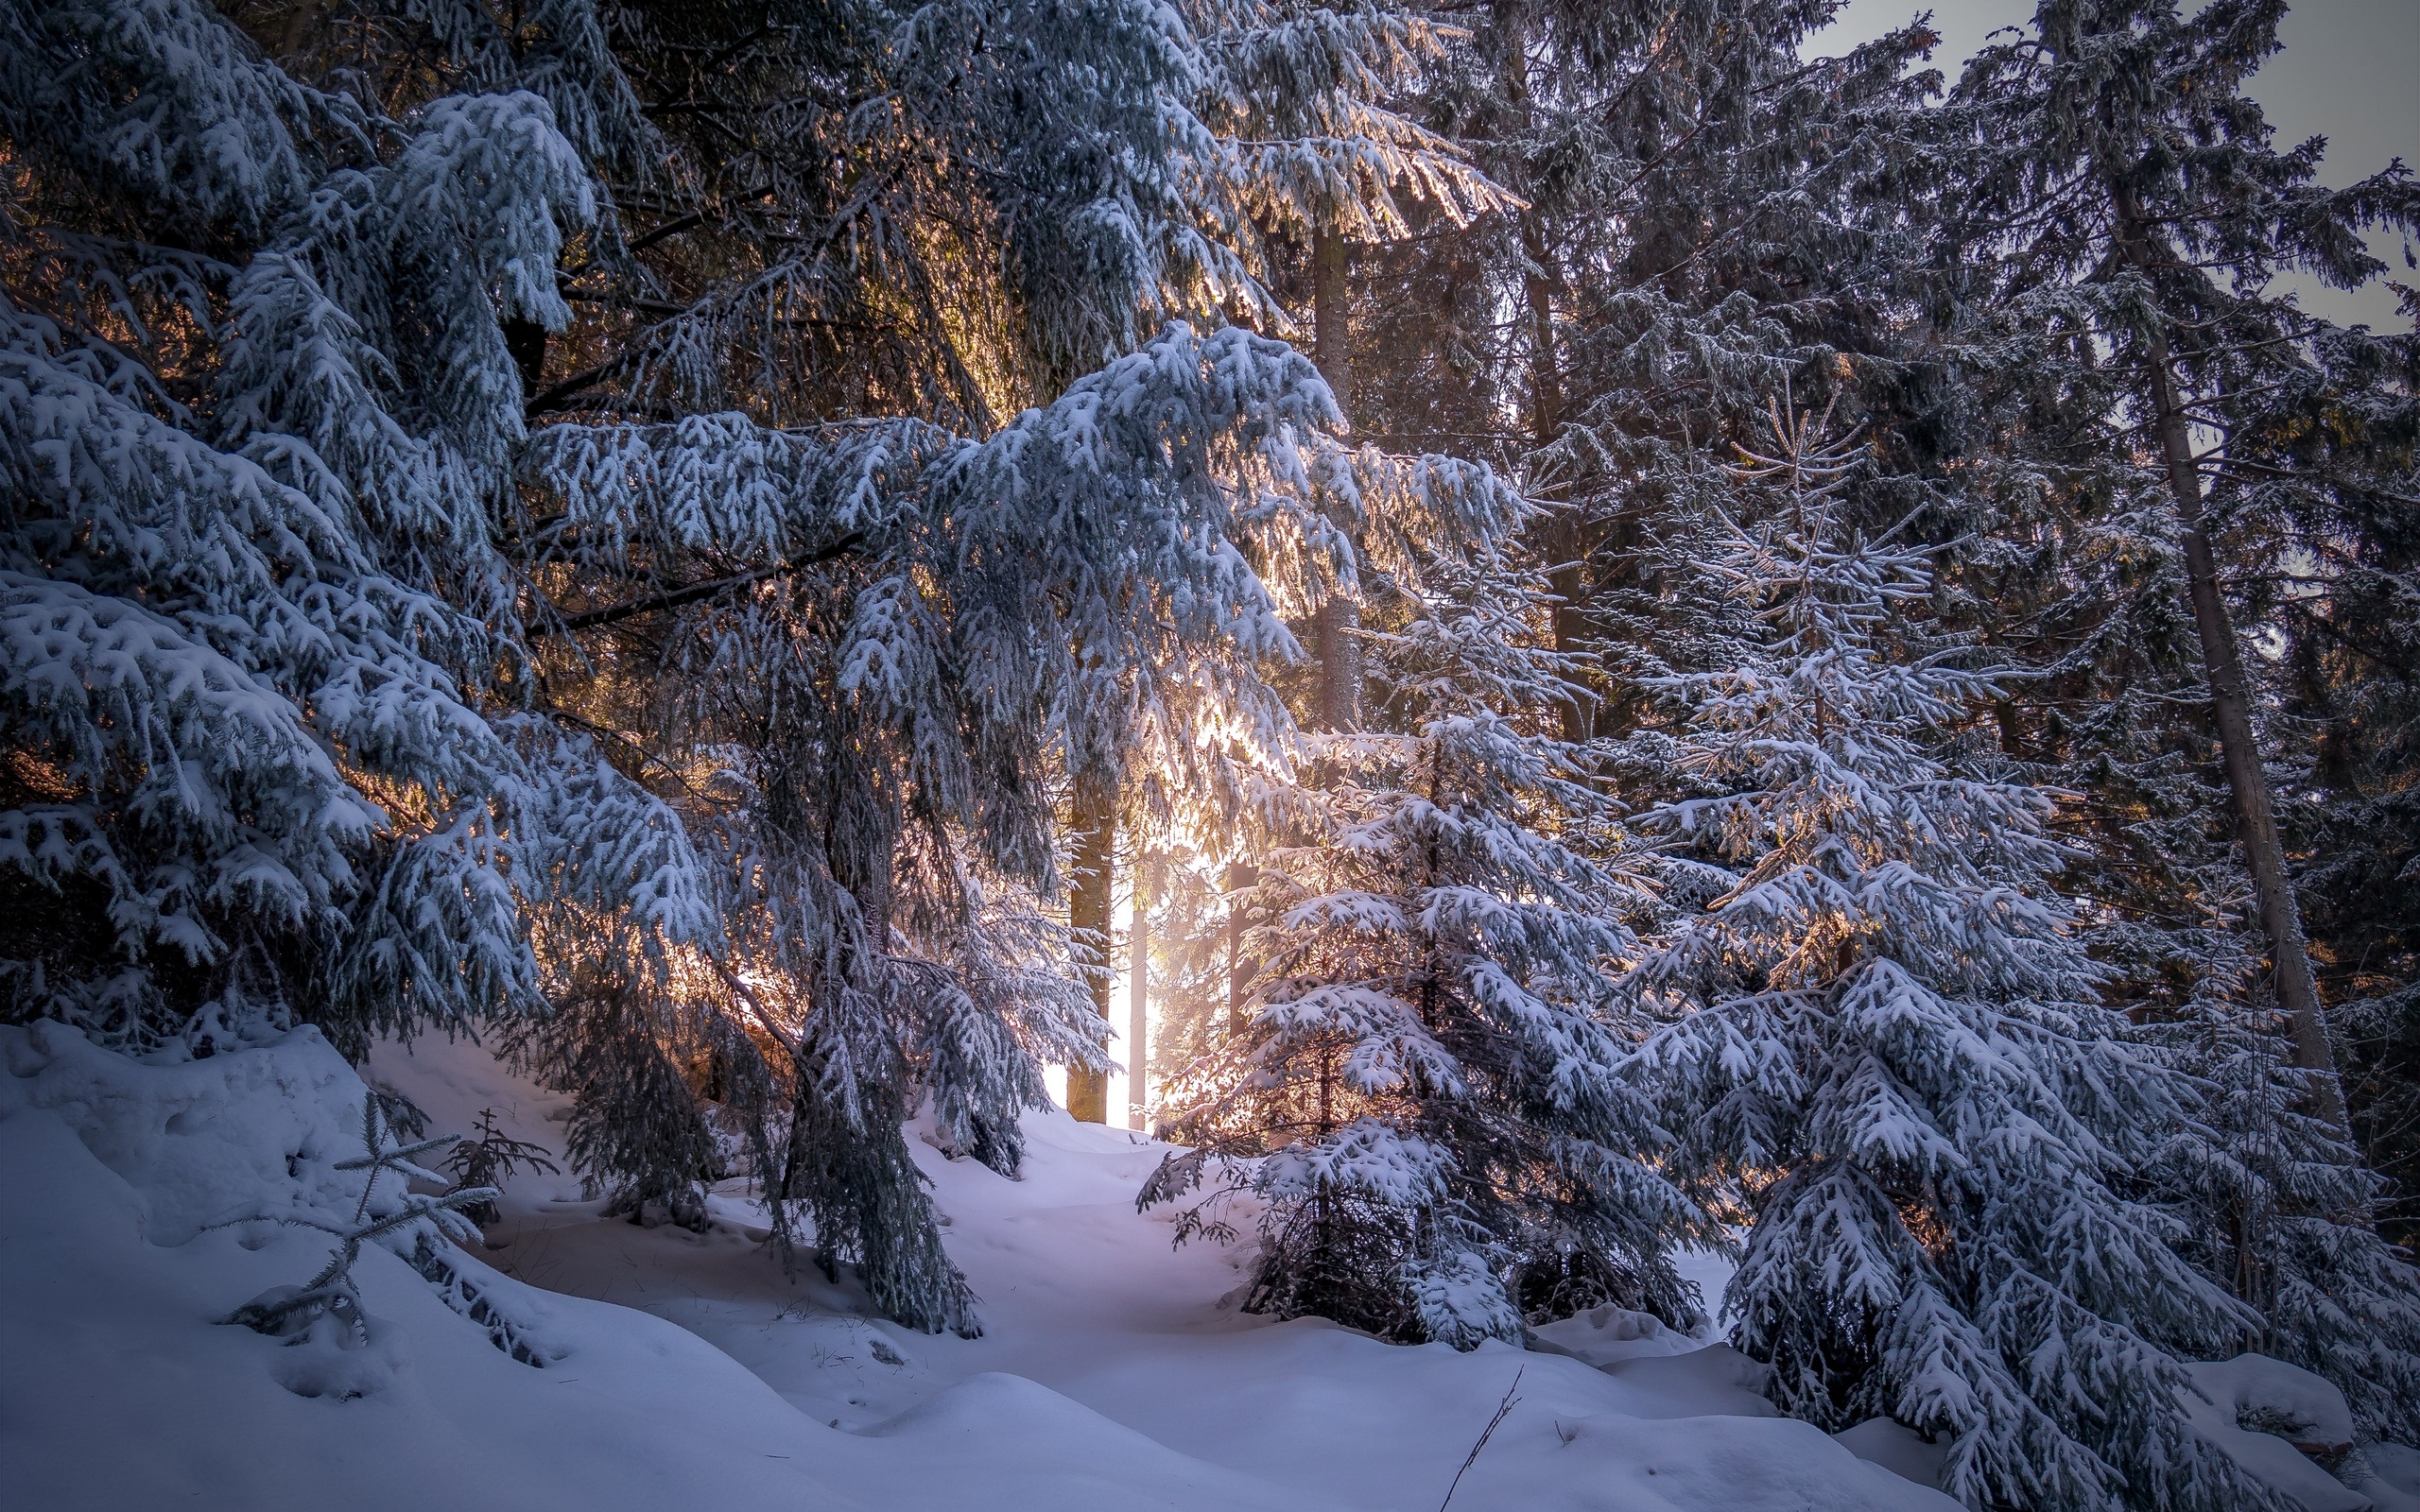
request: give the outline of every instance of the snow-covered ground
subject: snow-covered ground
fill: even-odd
[[[32,1507],[425,1508],[441,1499],[612,1512],[743,1495],[833,1508],[1428,1512],[1441,1504],[1473,1442],[1509,1391],[1516,1401],[1452,1497],[1458,1509],[1945,1512],[1955,1503],[1771,1411],[1739,1356],[1610,1309],[1544,1330],[1547,1351],[1393,1347],[1319,1321],[1271,1322],[1234,1307],[1245,1255],[1215,1245],[1171,1248],[1169,1223],[1132,1205],[1160,1147],[1056,1114],[1031,1117],[1027,1177],[1015,1182],[915,1142],[956,1257],[982,1299],[983,1338],[922,1336],[878,1319],[850,1285],[783,1276],[742,1189],[717,1194],[711,1233],[603,1218],[571,1177],[524,1175],[510,1184],[477,1280],[546,1360],[539,1368],[508,1358],[403,1261],[373,1247],[357,1267],[374,1342],[349,1351],[318,1338],[296,1347],[214,1320],[249,1297],[318,1270],[330,1241],[311,1229],[224,1221],[244,1212],[348,1208],[359,1180],[333,1168],[357,1152],[360,1082],[309,1030],[276,1047],[179,1066],[137,1067],[56,1027],[0,1029],[0,1450],[12,1504]],[[523,1084],[475,1045],[424,1040],[412,1051],[382,1046],[370,1072],[454,1132],[493,1106],[510,1133],[561,1151],[561,1101]],[[1923,1475],[1923,1444],[1852,1434],[1861,1452]]]

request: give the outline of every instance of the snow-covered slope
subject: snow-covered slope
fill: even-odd
[[[359,1190],[334,1164],[356,1153],[361,1083],[315,1034],[182,1066],[137,1066],[55,1027],[0,1030],[0,1458],[23,1504],[49,1507],[419,1508],[475,1490],[500,1504],[614,1512],[741,1494],[804,1508],[1119,1510],[1434,1509],[1488,1418],[1518,1379],[1516,1404],[1454,1495],[1454,1508],[1947,1511],[1948,1500],[1862,1461],[1810,1426],[1778,1418],[1746,1385],[1752,1366],[1723,1348],[1626,1354],[1601,1369],[1568,1354],[1392,1347],[1318,1321],[1276,1323],[1234,1309],[1243,1256],[1210,1246],[1171,1250],[1166,1221],[1135,1213],[1132,1196],[1160,1150],[1124,1133],[1034,1116],[1027,1178],[1014,1182],[917,1143],[959,1262],[983,1299],[984,1338],[925,1337],[872,1317],[851,1286],[781,1275],[742,1191],[720,1194],[708,1235],[602,1218],[569,1177],[524,1177],[510,1184],[477,1278],[547,1357],[540,1368],[508,1358],[399,1258],[372,1249],[356,1268],[376,1337],[364,1350],[285,1344],[213,1319],[274,1284],[302,1281],[324,1261],[330,1241],[310,1229],[216,1222],[263,1208],[333,1211]],[[382,1048],[371,1071],[456,1131],[490,1106],[515,1135],[560,1148],[559,1107],[466,1043],[423,1040],[412,1052]]]

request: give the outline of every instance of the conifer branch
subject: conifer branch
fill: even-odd
[[[856,553],[863,543],[863,533],[853,533],[811,554],[760,569],[690,584],[683,587],[557,617],[545,627],[557,633],[576,633],[647,613],[678,608],[834,561]]]

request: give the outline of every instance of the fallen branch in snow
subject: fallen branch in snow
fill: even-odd
[[[1514,1379],[1459,1469],[1438,1511],[1444,1512],[1462,1477],[1477,1460],[1494,1434],[1520,1400],[1516,1395],[1518,1383],[1526,1369],[1526,1365],[1517,1369]]]

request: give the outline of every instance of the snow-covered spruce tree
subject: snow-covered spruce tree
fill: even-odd
[[[2235,556],[2272,575],[2297,550],[2320,562],[2317,600],[2371,591],[2402,507],[2384,498],[2410,471],[2411,343],[2333,327],[2301,312],[2277,280],[2295,270],[2350,288],[2383,271],[2360,240],[2368,227],[2420,227],[2420,189],[2397,167],[2339,192],[2314,183],[2320,143],[2280,152],[2243,81],[2275,48],[2281,3],[2243,0],[2186,12],[2170,4],[2049,0],[2026,32],[1978,55],[1936,123],[1948,236],[1933,292],[1936,310],[1955,309],[1979,338],[1966,341],[1972,361],[2036,388],[2066,382],[2093,426],[2065,434],[2117,459],[2106,437],[2138,432],[2153,442],[2146,481],[2167,493],[2165,527],[2196,630],[2213,724],[2276,982],[2304,1069],[2332,1071],[2334,1057],[2306,949],[2255,720],[2263,693],[2247,674],[2235,621],[2273,593],[2230,604],[2220,563]],[[2278,611],[2325,649],[2333,609]],[[2333,1122],[2351,1129],[2328,1077],[2313,1079]],[[2194,426],[2211,429],[2217,447],[2197,446]]]
[[[2018,537],[1959,548],[1970,578],[1962,604],[1979,608],[1977,577],[2006,590],[1990,611],[2047,662],[1996,705],[2005,768],[2069,791],[2064,833],[2076,846],[2064,885],[2085,902],[2087,949],[2111,973],[2103,996],[2125,1004],[2151,1046],[2183,1076],[2189,1116],[2170,1125],[2156,1157],[2139,1165],[2130,1191],[2172,1213],[2177,1251],[2262,1314],[2238,1344],[2325,1375],[2345,1392],[2360,1435],[2409,1439],[2420,1361],[2420,1276],[2365,1222],[2385,1188],[2315,1108],[2268,983],[2250,886],[2226,827],[2227,798],[2206,757],[2206,732],[2192,727],[2197,674],[2174,656],[2176,586],[2153,572],[2129,584],[2117,567],[2133,522],[2084,508],[2030,551]],[[2025,473],[2024,460],[1994,458],[1974,472]],[[2058,579],[2028,585],[2026,568],[2048,561]]]
[[[1276,571],[1319,558],[1369,468],[1322,438],[1335,415],[1307,362],[1243,333],[1150,332],[1210,275],[1243,278],[1182,188],[1217,144],[1181,107],[1199,78],[1188,35],[1156,9],[922,11],[817,30],[702,10],[599,17],[579,0],[510,14],[471,4],[376,9],[237,8],[294,74],[204,5],[9,9],[9,801],[0,850],[30,927],[11,935],[10,1013],[65,1015],[129,1042],[215,1049],[308,1015],[357,1050],[372,1033],[553,1006],[528,1053],[581,1095],[571,1153],[646,1210],[682,1207],[735,1135],[785,1214],[813,1219],[825,1261],[856,1260],[882,1305],[927,1328],[973,1322],[900,1143],[897,1119],[925,1091],[975,1149],[1011,1165],[1016,1108],[1040,1096],[1038,1060],[1097,1032],[1063,989],[1063,940],[1035,910],[1051,876],[1049,774],[1142,751],[1203,793],[1284,729],[1250,665],[1291,644],[1239,541]],[[637,124],[677,96],[702,139],[780,97],[735,162]],[[987,406],[1139,342],[1118,368],[1004,428]],[[700,51],[725,55],[733,92],[698,94]]]
[[[1770,455],[1745,453],[1704,582],[1754,614],[1730,667],[1658,679],[1652,691],[1695,711],[1668,750],[1681,789],[1634,823],[1669,845],[1677,916],[1624,982],[1643,1009],[1669,1017],[1634,1062],[1679,1139],[1669,1160],[1675,1177],[1732,1194],[1752,1228],[1725,1301],[1740,1349],[1772,1365],[1775,1401],[1828,1429],[1883,1415],[1949,1442],[1942,1486],[1971,1505],[2218,1507],[2262,1504],[2263,1495],[2187,1424],[2176,1360],[2231,1351],[2255,1314],[2177,1256],[2166,1214],[2126,1194],[2130,1176],[2187,1108],[2181,1088],[2109,1007],[2054,882],[2065,850],[2046,833],[2049,796],[1977,772],[1956,733],[1999,684],[1925,622],[1931,575],[1924,553],[1841,529],[1840,501],[1861,459],[1813,418],[1774,408]]]
[[[2363,1110],[2394,1078],[2356,1074],[2348,1126],[2319,994],[2394,1005],[2412,965],[2387,913],[2406,853],[2399,704],[2412,666],[2406,601],[2420,344],[2313,318],[2279,285],[2294,270],[2349,288],[2381,274],[2360,233],[2420,218],[2420,190],[2397,168],[2337,191],[2317,184],[2321,143],[2280,151],[2244,80],[2275,48],[2281,6],[2241,2],[2185,10],[2165,4],[2043,5],[2029,30],[1981,53],[1933,123],[1943,241],[1924,300],[1963,391],[1941,410],[1983,546],[1964,551],[1965,598],[1978,617],[1997,617],[2047,676],[2001,711],[2002,746],[2078,792],[2094,854],[2079,879],[2111,905],[2099,948],[2138,979],[2128,990],[2152,1019],[2179,1018],[2171,1049],[2222,1091],[2203,1113],[2217,1149],[2257,1148],[2269,1168],[2206,1171],[2178,1200],[2212,1273],[2269,1314],[2259,1347],[2326,1373],[2363,1407],[2365,1432],[2409,1432],[2411,1353],[2414,1273],[2371,1231],[2375,1190],[2347,1134],[2380,1128]],[[2232,976],[2238,1024],[2222,1028],[2208,982],[2180,1014],[2159,976],[2202,977],[2230,912],[2266,935],[2269,977]],[[2295,869],[2323,888],[2325,928],[2306,968]],[[2274,1079],[2252,1078],[2282,1009],[2292,1055]],[[2273,1103],[2282,1088],[2308,1092],[2332,1139]],[[2246,654],[2255,633],[2282,654]]]
[[[2239,925],[2209,931],[2199,980],[2182,1008],[2157,1013],[2144,1036],[2190,1076],[2192,1118],[2172,1127],[2145,1173],[2148,1191],[2175,1213],[2176,1248],[2261,1314],[2239,1341],[2242,1349],[2286,1360],[2330,1379],[2343,1391],[2360,1441],[2420,1437],[2420,1287],[2408,1262],[2366,1226],[2345,1220],[2373,1201],[2378,1184],[2325,1120],[2311,1112],[2310,1073],[2296,1069],[2287,1025],[2266,991],[2257,933]]]
[[[746,477],[772,473],[760,560],[798,562],[757,592],[627,615],[662,662],[655,739],[716,764],[689,811],[733,867],[732,961],[666,1010],[704,1015],[693,1045],[745,1124],[769,1195],[801,1204],[828,1256],[855,1238],[877,1297],[907,1316],[966,1325],[961,1300],[916,1289],[953,1279],[935,1246],[885,1280],[875,1247],[931,1230],[897,1128],[918,1090],[930,1090],[956,1145],[1014,1170],[1019,1109],[1041,1101],[1041,1060],[1080,1060],[1106,1032],[1071,979],[1040,969],[1065,942],[1032,913],[1031,897],[1056,886],[1049,770],[1088,762],[1115,774],[1130,760],[1202,793],[1232,780],[1228,745],[1274,748],[1288,727],[1252,663],[1291,651],[1281,614],[1228,532],[1274,534],[1289,512],[1311,514],[1309,474],[1326,444],[1335,480],[1351,481],[1357,463],[1320,439],[1335,416],[1307,360],[1236,327],[1201,336],[1180,325],[980,442],[914,422],[773,431],[734,422],[719,455],[701,445],[702,428],[552,427],[544,444],[583,453],[558,465],[573,538],[664,546],[662,517],[751,499]],[[543,1053],[570,1074],[585,1036]],[[848,543],[809,561],[811,541]]]
[[[128,1048],[210,1054],[311,1018],[355,1049],[372,1028],[532,1008],[538,1002],[530,912],[575,900],[659,944],[709,930],[685,838],[666,809],[619,777],[586,737],[517,713],[501,688],[518,656],[513,574],[498,538],[523,419],[504,322],[562,323],[566,313],[547,275],[567,232],[597,213],[581,163],[543,99],[525,92],[431,95],[394,116],[286,76],[216,9],[188,0],[9,6],[0,15],[0,120],[10,165],[0,187],[0,460],[10,503],[0,522],[0,698],[6,698],[6,776],[0,776],[0,880],[9,913],[5,1011],[64,1018]]]
[[[1648,1098],[1618,1074],[1629,1042],[1606,1012],[1610,966],[1630,941],[1619,919],[1637,902],[1629,878],[1590,859],[1610,818],[1560,734],[1557,701],[1574,696],[1572,661],[1539,644],[1547,600],[1494,546],[1517,517],[1466,556],[1441,551],[1391,581],[1384,614],[1364,630],[1373,697],[1365,730],[1310,741],[1322,780],[1303,833],[1261,856],[1242,946],[1258,963],[1242,1022],[1171,1087],[1171,1102],[1193,1105],[1163,1131],[1196,1149],[1165,1163],[1142,1194],[1145,1205],[1179,1199],[1211,1177],[1178,1231],[1225,1230],[1219,1204],[1247,1189],[1260,1201],[1262,1248],[1246,1306],[1285,1315],[1318,1314],[1395,1339],[1444,1341],[1461,1349],[1610,1298],[1685,1323],[1699,1315],[1694,1289],[1672,1272],[1668,1250],[1701,1217],[1648,1160],[1663,1140]]]

